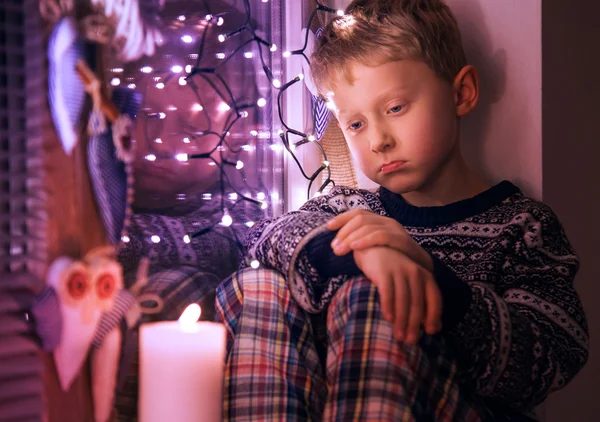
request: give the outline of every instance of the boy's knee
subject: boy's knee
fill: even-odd
[[[363,304],[368,304],[379,307],[379,293],[376,286],[373,282],[363,275],[352,278],[342,285],[338,290],[334,296],[331,303],[330,308],[334,308],[338,306],[351,307]]]
[[[287,288],[284,277],[279,272],[269,269],[256,269],[246,268],[233,274],[222,282],[217,289],[217,297],[236,297],[240,299],[247,298],[259,299],[256,295],[260,295],[260,299],[275,295],[280,296],[287,294]]]

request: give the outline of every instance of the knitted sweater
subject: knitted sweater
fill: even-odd
[[[308,312],[316,313],[325,309],[338,287],[351,276],[360,273],[351,256],[335,257],[329,245],[334,235],[324,225],[335,215],[354,209],[363,209],[396,219],[433,258],[436,279],[442,293],[444,308],[442,334],[453,351],[465,382],[479,395],[516,409],[528,410],[544,400],[548,394],[564,386],[583,367],[588,357],[588,329],[582,305],[572,283],[580,263],[555,215],[549,207],[525,196],[511,182],[503,182],[474,197],[441,207],[415,207],[405,202],[401,196],[382,188],[375,192],[339,187],[328,194],[308,201],[300,210],[275,219],[264,219],[251,229],[246,239],[249,257],[286,275],[292,295],[299,305]]]

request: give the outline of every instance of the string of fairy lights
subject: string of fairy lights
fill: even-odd
[[[245,58],[251,59],[255,55],[247,49],[254,44],[261,67],[269,82],[272,89],[277,92],[277,114],[281,128],[277,133],[277,137],[298,167],[302,175],[308,182],[308,197],[310,198],[314,182],[325,172],[324,180],[317,190],[315,196],[319,195],[330,185],[334,185],[327,155],[314,134],[306,133],[287,124],[283,111],[284,93],[291,87],[304,79],[304,75],[300,74],[288,82],[282,83],[267,64],[265,58],[265,49],[274,54],[279,51],[278,46],[260,36],[253,24],[250,0],[243,0],[245,22],[235,29],[225,33],[219,31],[228,15],[211,9],[209,0],[203,0],[204,10],[202,15],[179,15],[173,25],[191,24],[202,29],[197,53],[189,56],[195,60],[194,64],[172,66],[168,69],[154,69],[147,65],[138,70],[154,78],[154,88],[163,89],[167,83],[175,78],[181,86],[188,85],[200,99],[197,86],[199,77],[212,88],[221,101],[218,107],[219,111],[229,113],[223,131],[218,133],[212,129],[211,112],[199,103],[192,105],[194,111],[202,113],[208,122],[208,128],[200,131],[190,130],[183,138],[183,143],[190,143],[207,136],[218,136],[218,141],[212,149],[199,153],[178,153],[174,156],[163,156],[151,153],[145,156],[145,160],[174,159],[183,163],[193,160],[205,160],[219,169],[220,179],[222,219],[211,225],[184,237],[184,243],[190,243],[192,239],[203,235],[212,230],[218,225],[229,227],[234,223],[226,203],[226,197],[233,201],[233,207],[243,200],[257,205],[264,210],[268,208],[265,194],[261,190],[254,199],[249,193],[244,194],[232,184],[226,171],[227,166],[244,173],[244,164],[242,160],[226,158],[224,153],[228,151],[236,156],[242,151],[248,151],[251,147],[246,144],[238,148],[233,147],[228,140],[234,125],[240,120],[249,117],[249,110],[254,108],[263,109],[269,101],[262,97],[252,101],[236,99],[226,80],[218,71],[238,54],[244,54]],[[249,38],[242,42],[230,53],[216,53],[218,64],[212,67],[204,67],[203,63],[208,35],[217,35],[216,39],[221,43],[245,34]],[[322,156],[321,164],[311,175],[306,172],[295,153],[297,148],[308,144],[316,145]],[[319,12],[344,15],[343,11],[330,8],[319,1],[314,0],[316,6],[309,17],[307,28],[311,28],[313,21]],[[306,54],[309,35],[307,30],[302,48],[281,53],[285,60],[298,55],[310,65],[310,61]],[[146,117],[151,120],[164,120],[170,110],[150,112]],[[195,40],[188,34],[181,36],[181,43],[190,44]],[[115,86],[121,83],[118,77],[114,77],[110,83]],[[271,150],[276,151],[281,149],[281,145],[271,144]],[[226,196],[225,183],[234,191]],[[153,244],[161,241],[157,235],[151,237]],[[236,244],[241,248],[241,243],[232,229]],[[250,136],[255,137],[259,136],[259,132],[252,130]],[[250,266],[257,268],[259,262],[253,261]],[[249,221],[245,225],[252,228],[253,222]],[[135,84],[130,83],[128,88],[135,89]],[[152,138],[152,134],[146,133],[146,138]],[[246,176],[241,178],[246,184]],[[261,0],[264,4],[270,0]],[[161,139],[152,139],[160,143]],[[117,72],[123,69],[112,69]],[[218,159],[213,155],[218,154]]]

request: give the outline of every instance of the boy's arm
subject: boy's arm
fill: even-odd
[[[341,187],[333,189],[329,194],[312,199],[302,206],[299,211],[290,212],[278,218],[271,218],[260,221],[251,228],[244,243],[248,254],[246,264],[255,259],[265,266],[276,270],[286,276],[292,295],[299,305],[309,312],[317,312],[321,311],[335,290],[347,276],[343,275],[327,279],[320,275],[307,257],[307,246],[311,240],[328,231],[325,224],[336,215],[357,208],[380,212],[384,212],[372,204],[380,204],[375,194],[365,191]]]
[[[545,400],[548,394],[565,386],[586,363],[588,356],[588,330],[581,302],[573,286],[573,279],[579,267],[579,260],[569,243],[558,220],[549,208],[542,206],[535,212],[515,216],[514,224],[508,227],[502,250],[513,250],[512,254],[505,257],[501,285],[506,287],[501,291],[495,291],[489,283],[496,280],[469,280],[470,294],[470,305],[455,326],[445,327],[445,337],[455,348],[460,366],[469,385],[473,385],[479,395],[490,397],[514,408],[529,409]],[[446,285],[465,283],[439,261],[434,259],[436,279],[443,278]]]

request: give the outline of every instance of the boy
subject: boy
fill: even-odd
[[[448,7],[440,0],[355,0],[344,15],[333,20],[324,30],[310,64],[314,80],[325,98],[330,102],[353,155],[366,175],[381,186],[377,192],[340,188],[306,203],[300,211],[257,223],[246,238],[250,256],[273,270],[241,271],[222,284],[217,293],[217,313],[228,326],[230,338],[226,375],[225,411],[228,419],[282,420],[459,420],[532,420],[534,407],[573,378],[588,359],[587,327],[582,307],[572,283],[580,263],[555,215],[547,206],[524,196],[515,185],[505,181],[490,187],[473,174],[464,163],[459,146],[460,119],[477,106],[478,72],[466,63],[457,24]]]

